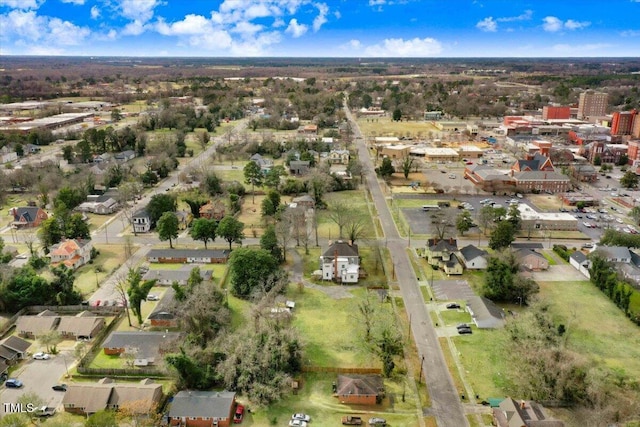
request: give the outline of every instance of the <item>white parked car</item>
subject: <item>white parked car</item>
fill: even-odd
[[[307,422],[302,420],[296,419],[292,419],[291,421],[290,419],[289,426],[292,427],[306,427],[308,426]]]
[[[50,359],[50,355],[46,353],[42,352],[38,352],[33,355],[33,359],[38,360],[46,360]]]
[[[311,418],[310,416],[303,413],[296,413],[292,415],[292,420],[299,420],[303,421],[308,422],[312,419]]]
[[[152,294],[148,294],[146,298],[147,301],[158,301],[159,299],[160,298],[156,295]]]

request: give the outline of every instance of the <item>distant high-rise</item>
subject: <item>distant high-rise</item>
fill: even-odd
[[[640,114],[639,114],[635,116],[634,123],[632,129],[632,136],[635,138],[639,138],[640,140]]]
[[[606,114],[606,110],[608,103],[608,93],[603,93],[591,91],[587,91],[580,94],[578,109],[578,119],[582,119],[592,117],[603,116]]]
[[[611,135],[631,135],[633,130],[634,124],[634,119],[637,120],[637,112],[634,110],[630,111],[622,112],[614,112],[613,115],[611,127]]]

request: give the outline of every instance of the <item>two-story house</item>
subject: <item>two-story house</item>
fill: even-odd
[[[132,219],[132,225],[135,233],[145,233],[150,231],[151,227],[151,217],[145,209],[141,209],[133,214]]]
[[[213,200],[200,207],[199,214],[201,218],[221,220],[225,216],[226,210],[226,206],[222,201],[218,200]]]
[[[322,280],[331,280],[343,283],[357,283],[360,275],[360,260],[358,246],[350,242],[339,240],[330,245],[320,258],[320,265]]]
[[[458,252],[457,242],[456,239],[451,238],[445,239],[434,238],[427,240],[425,255],[429,264],[434,267],[442,269],[448,275],[454,274],[458,275],[463,273],[463,266],[456,256],[456,252]]]
[[[348,165],[350,158],[350,154],[348,150],[330,150],[328,158],[328,162],[331,164],[337,164]]]
[[[51,266],[62,264],[71,269],[76,269],[83,265],[87,264],[90,260],[91,256],[92,245],[90,240],[68,239],[52,246],[48,256],[51,258]]]

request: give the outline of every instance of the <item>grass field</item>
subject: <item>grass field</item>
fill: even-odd
[[[554,195],[540,194],[538,195],[528,195],[527,198],[538,210],[543,211],[558,211],[563,205],[562,201]]]
[[[430,132],[434,135],[441,132],[429,122],[421,121],[409,121],[395,122],[389,117],[384,117],[368,118],[364,117],[357,120],[358,126],[363,134],[369,136],[389,136],[421,138],[428,137]]]
[[[325,200],[330,210],[332,205],[336,203],[345,203],[350,209],[363,215],[367,218],[367,223],[365,227],[365,238],[375,237],[374,224],[371,218],[376,215],[375,209],[373,205],[370,207],[375,211],[370,213],[365,193],[361,190],[351,190],[347,191],[330,193],[325,196]],[[318,220],[318,234],[320,238],[337,239],[339,235],[339,228],[328,216],[329,211],[318,211],[319,215]]]
[[[102,244],[93,246],[101,253],[94,259],[92,264],[88,264],[83,266],[77,270],[75,285],[84,297],[97,289],[96,283],[100,283],[125,262],[125,253],[123,245],[108,245]]]

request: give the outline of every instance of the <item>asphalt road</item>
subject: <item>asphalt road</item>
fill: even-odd
[[[22,364],[18,371],[13,373],[11,377],[20,379],[24,385],[21,389],[11,389],[4,386],[0,386],[0,419],[5,413],[5,404],[10,403],[16,403],[19,397],[27,393],[34,393],[45,401],[46,406],[58,407],[61,403],[65,393],[53,391],[51,387],[63,381],[64,376],[66,373],[65,358],[69,368],[74,358],[70,350],[64,350],[47,360],[29,360]]]
[[[411,329],[418,351],[419,356],[424,358],[424,374],[432,404],[431,413],[436,417],[438,425],[442,427],[461,427],[469,425],[447,366],[434,328],[425,306],[419,286],[406,251],[407,243],[399,236],[381,189],[378,183],[373,164],[361,133],[347,106],[346,101],[344,106],[347,117],[350,121],[355,134],[360,159],[364,167],[367,185],[371,192],[393,261],[397,278],[404,301],[405,308],[411,320]]]

